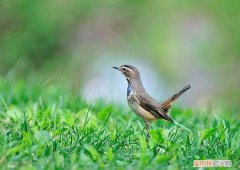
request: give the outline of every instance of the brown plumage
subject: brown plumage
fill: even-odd
[[[127,95],[128,103],[130,107],[133,111],[135,113],[139,116],[143,118],[146,124],[146,129],[148,130],[151,122],[157,119],[163,119],[174,123],[173,119],[167,114],[172,105],[173,102],[177,99],[185,92],[192,87],[188,85],[181,90],[163,103],[161,103],[153,99],[146,91],[143,85],[141,80],[140,73],[137,69],[136,67],[129,65],[123,65],[119,67],[112,67],[114,68],[122,72],[122,73],[125,77],[128,83]]]
[[[165,113],[169,113],[168,112],[171,107],[173,102],[177,100],[181,95],[189,89],[192,87],[189,85],[188,85],[185,87],[177,93],[172,96],[172,97],[165,101],[166,102],[161,103],[162,108],[164,109]]]

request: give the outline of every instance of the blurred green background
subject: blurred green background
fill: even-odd
[[[44,1],[34,0],[0,0],[0,75],[9,79],[37,79],[45,83],[60,83],[66,85],[78,93],[83,95],[90,100],[101,97],[110,100],[122,101],[125,99],[126,83],[123,77],[110,67],[123,64],[131,64],[137,66],[141,71],[144,83],[150,94],[157,98],[162,99],[169,96],[187,84],[193,85],[191,91],[180,101],[188,106],[201,106],[215,103],[228,105],[233,103],[240,105],[240,93],[239,89],[240,79],[240,0],[207,0],[199,1],[179,0],[148,1],[140,0],[136,1],[116,0],[89,1],[83,0],[48,0]]]

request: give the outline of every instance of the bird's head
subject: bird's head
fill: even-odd
[[[113,68],[118,70],[124,75],[128,82],[132,81],[131,80],[131,79],[138,78],[140,74],[136,67],[129,65],[123,65],[119,67],[113,67]]]

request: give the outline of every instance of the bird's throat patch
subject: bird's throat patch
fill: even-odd
[[[127,90],[127,96],[129,96],[132,90],[132,87],[129,82]]]

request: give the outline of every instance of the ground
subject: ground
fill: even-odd
[[[160,120],[153,123],[150,132],[151,138],[148,144],[145,139],[144,122],[132,113],[128,107],[112,103],[106,103],[103,99],[93,103],[87,103],[82,97],[68,89],[59,87],[59,85],[44,85],[36,81],[36,82],[17,80],[7,80],[0,78],[0,165],[1,169],[117,169],[178,169],[182,168],[193,169],[193,161],[210,159],[217,160],[232,160],[232,165],[235,169],[240,167],[240,124],[238,115],[239,111],[237,108],[227,109],[197,109],[193,107],[188,109],[175,105],[169,114],[180,124],[175,124]],[[182,127],[187,127],[190,131],[185,128]]]

